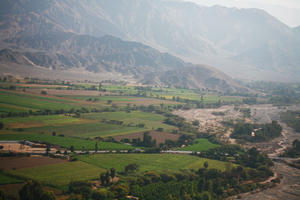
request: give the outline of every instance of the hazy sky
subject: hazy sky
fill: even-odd
[[[186,1],[190,1],[198,3],[202,5],[210,6],[215,5],[220,5],[228,7],[249,8],[258,8],[266,10],[268,13],[274,16],[279,19],[279,20],[292,27],[299,26],[300,24],[300,0],[183,0]]]

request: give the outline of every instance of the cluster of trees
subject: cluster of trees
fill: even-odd
[[[300,111],[288,111],[286,112],[281,114],[280,116],[281,120],[283,120],[287,125],[291,127],[296,131],[300,133]]]
[[[284,153],[280,156],[286,157],[290,157],[295,158],[300,157],[300,141],[296,139],[296,140],[293,141],[292,147],[286,149]]]
[[[143,200],[161,199],[163,200],[176,199],[195,199],[199,200],[206,199],[222,199],[232,195],[253,190],[257,188],[258,184],[239,184],[245,182],[251,178],[248,172],[248,170],[240,166],[229,168],[224,172],[219,171],[215,169],[208,169],[207,166],[196,171],[187,171],[183,173],[167,174],[158,174],[154,172],[147,172],[142,176],[140,176],[136,179],[132,179],[130,185],[130,191],[133,196],[136,196]]]
[[[230,137],[237,139],[240,139],[251,142],[258,142],[267,141],[276,137],[280,136],[282,131],[282,127],[279,125],[277,121],[272,121],[272,123],[259,125],[261,124],[251,124],[243,122],[240,122],[233,125],[234,130],[233,131]]]
[[[270,168],[273,164],[271,160],[269,159],[267,155],[260,153],[256,148],[252,148],[246,151],[243,150],[240,146],[236,145],[223,145],[220,147],[201,152],[200,157],[203,157],[222,161],[231,162],[247,167],[252,168],[252,169],[248,171],[251,176],[251,178],[255,178],[259,179],[261,178],[265,178],[272,175],[273,174]]]
[[[101,173],[100,175],[100,179],[101,185],[106,186],[104,185],[109,185],[112,181],[116,175],[116,170],[113,168],[111,168],[110,171],[105,172],[107,173]]]
[[[153,139],[152,138],[149,134],[151,133],[149,132],[144,132],[143,135],[143,139],[141,140],[140,138],[132,139],[131,141],[127,138],[121,140],[121,142],[130,143],[134,145],[134,146],[145,147],[155,147],[157,146],[156,141],[157,140]]]
[[[164,123],[178,127],[179,131],[186,132],[194,133],[195,134],[199,134],[198,127],[196,127],[200,124],[196,121],[192,124],[189,123],[185,121],[185,119],[179,116],[175,115],[174,115],[171,113],[166,113],[163,115],[167,118],[164,121]]]
[[[41,184],[38,181],[30,180],[25,183],[25,184],[20,190],[18,194],[19,199],[17,196],[7,195],[4,191],[0,190],[0,199],[2,200],[6,200],[17,199],[15,198],[22,200],[55,200],[56,198],[53,192],[50,192],[44,189]]]

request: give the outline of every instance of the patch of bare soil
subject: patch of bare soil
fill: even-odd
[[[195,120],[197,120],[200,122],[199,131],[220,134],[227,136],[227,140],[228,139],[231,132],[223,126],[221,122],[223,121],[227,121],[234,120],[240,118],[242,118],[242,114],[234,109],[234,106],[223,106],[219,108],[205,109],[201,109],[181,110],[175,111],[174,114],[183,117],[188,121],[191,122]],[[223,113],[223,115],[219,115],[215,113]],[[233,143],[235,141],[231,139]]]
[[[241,194],[240,197],[235,197],[229,199],[257,200],[299,200],[300,198],[300,170],[295,168],[290,167],[287,165],[283,163],[275,162],[275,165],[274,170],[278,175],[281,179],[281,183],[275,187],[262,191],[258,192]]]
[[[67,162],[67,160],[50,158],[51,157],[35,156],[31,156],[29,157],[0,157],[0,169],[9,170],[15,169],[28,168],[45,165],[62,163]]]
[[[155,139],[158,146],[161,143],[165,143],[166,140],[170,140],[175,141],[179,139],[179,135],[169,133],[165,132],[151,131],[149,135],[153,138],[151,139]],[[134,139],[141,138],[139,139],[143,140],[143,136],[144,132],[139,132],[141,133],[136,133],[132,134],[124,135],[115,136],[114,139],[118,141],[119,141],[126,138],[131,140]]]
[[[284,123],[280,121],[280,113],[289,110],[300,110],[300,106],[296,105],[284,107],[279,107],[268,104],[262,105],[244,105],[240,107],[251,109],[251,117],[246,119],[247,122],[258,123],[270,123],[274,120],[278,120],[283,129],[282,136],[279,137],[267,142],[242,144],[246,148],[255,147],[264,153],[268,154],[274,160],[274,172],[276,176],[281,178],[281,183],[269,189],[263,191],[241,194],[236,197],[228,198],[231,199],[258,200],[280,200],[284,199],[289,200],[296,200],[300,199],[300,170],[290,166],[285,162],[286,158],[281,158],[277,156],[288,147],[291,146],[293,141],[296,139],[300,140],[300,133],[298,133]],[[215,133],[223,134],[223,137],[228,139],[230,143],[234,143],[229,138],[232,130],[223,128],[224,132],[219,131],[222,127],[221,121],[229,119],[236,119],[244,117],[239,112],[234,110],[233,107],[226,106],[215,109],[202,109],[183,111],[176,111],[174,114],[180,115],[190,121],[199,120],[201,125],[200,130],[203,131],[211,129],[216,130]],[[214,116],[211,112],[224,112],[225,116]]]

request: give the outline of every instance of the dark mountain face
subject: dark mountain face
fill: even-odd
[[[106,1],[94,0],[86,1],[66,0],[62,1],[56,0],[18,0],[14,1],[2,0],[0,9],[1,19],[0,32],[4,39],[28,35],[45,34],[51,32],[71,32],[79,34],[85,34],[99,37],[105,34],[113,35],[123,39],[137,41],[190,60],[196,63],[206,63],[214,66],[236,77],[243,78],[264,78],[264,75],[272,73],[291,75],[294,80],[299,78],[300,49],[299,31],[290,28],[265,12],[257,9],[246,9],[226,8],[217,6],[211,7],[203,7],[190,3],[156,0],[122,0]]]
[[[60,69],[82,67],[93,72],[114,71],[130,74],[141,81],[141,73],[147,72],[151,73],[155,70],[168,71],[164,77],[162,72],[157,77],[161,82],[162,76],[169,80],[174,80],[181,74],[176,72],[179,68],[186,69],[190,65],[177,58],[155,51],[149,47],[136,43],[127,43],[117,39],[106,45],[104,35],[111,35],[127,40],[140,42],[166,52],[166,51],[196,63],[204,63],[212,65],[237,78],[275,79],[276,75],[285,77],[289,80],[299,80],[300,46],[299,35],[297,29],[291,29],[263,11],[255,9],[241,9],[218,7],[201,7],[192,3],[157,0],[119,0],[109,1],[91,0],[87,1],[67,0],[62,1],[58,0],[2,0],[0,4],[0,49],[11,48],[18,52],[27,53],[26,58],[34,60],[38,65]],[[200,86],[206,82],[196,81]],[[53,59],[45,59],[48,55]],[[174,72],[170,72],[171,67]],[[187,84],[191,86],[196,84]]]
[[[193,88],[207,88],[225,91],[236,91],[241,89],[237,84],[224,74],[210,69],[204,66],[194,66],[166,53],[162,53],[148,46],[135,42],[127,42],[112,36],[95,37],[86,35],[81,35],[60,32],[56,33],[19,37],[5,40],[14,50],[6,49],[0,50],[0,57],[1,63],[11,63],[35,67],[41,67],[52,70],[64,70],[81,69],[98,74],[108,73],[115,74],[120,74],[124,76],[131,77],[138,82],[142,83],[165,86],[173,86]],[[219,81],[212,86],[209,82],[212,78]]]

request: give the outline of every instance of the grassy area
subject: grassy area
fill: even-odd
[[[79,123],[77,122],[83,121],[78,118],[62,115],[45,115],[41,116],[37,116],[19,117],[14,117],[4,118],[0,120],[5,124],[6,127],[13,128],[28,128],[32,127],[51,126],[58,126],[64,124]]]
[[[57,110],[62,109],[69,110],[73,108],[81,108],[81,106],[77,105],[75,105],[76,102],[74,101],[57,98],[44,96],[20,93],[21,92],[8,91],[0,90],[0,111],[4,112],[4,111],[8,112],[9,111],[13,112],[18,110],[12,107],[11,106],[11,110],[7,105],[14,106],[24,109],[39,110],[43,110],[47,109],[52,110]]]
[[[203,138],[198,138],[200,139],[196,139],[193,145],[188,146],[178,149],[180,150],[189,151],[193,151],[197,152],[204,151],[214,148],[218,147],[221,145],[214,144],[208,141],[207,139]]]
[[[79,160],[89,163],[102,168],[109,169],[113,167],[118,171],[124,171],[125,166],[135,163],[140,166],[139,172],[160,170],[161,171],[168,170],[191,169],[197,169],[202,168],[205,161],[209,162],[209,168],[215,168],[221,170],[225,170],[225,162],[217,161],[198,157],[189,155],[169,154],[98,154],[94,155],[86,155],[78,156]]]
[[[148,130],[144,128],[132,127],[130,127],[117,125],[98,122],[89,122],[91,123],[71,124],[66,124],[62,126],[49,126],[26,129],[24,131],[31,132],[39,133],[42,132],[47,134],[51,134],[54,130],[57,134],[62,134],[66,136],[75,136],[83,138],[105,137],[112,136],[129,134],[143,131]]]
[[[123,121],[123,123],[136,125],[140,123],[144,123],[145,125],[145,129],[149,130],[153,129],[162,128],[166,131],[170,131],[176,129],[174,126],[171,126],[163,123],[163,122],[165,118],[164,116],[158,114],[137,111],[133,112],[129,112],[131,113],[123,112],[115,112],[99,113],[95,113],[83,114],[82,117],[86,119],[101,120],[105,119],[108,120],[116,120]]]
[[[71,162],[56,164],[42,166],[22,169],[9,171],[11,174],[19,176],[37,180],[45,184],[61,188],[68,185],[70,181],[78,181],[89,180],[98,178],[100,173],[105,172],[105,170],[94,165],[89,164],[84,162],[77,161],[75,162]]]
[[[86,150],[94,150],[95,148],[95,144],[96,142],[92,140],[86,140],[77,138],[65,137],[55,136],[51,136],[44,134],[27,134],[23,133],[25,134],[0,134],[0,140],[23,140],[45,142],[52,144],[61,146],[66,148],[70,148],[73,144],[75,150],[82,150],[83,148]],[[123,144],[114,143],[110,142],[98,142],[98,149],[101,150],[120,150],[133,149],[134,147]]]
[[[19,183],[25,182],[22,180],[17,178],[4,174],[0,173],[0,185],[10,184]]]

